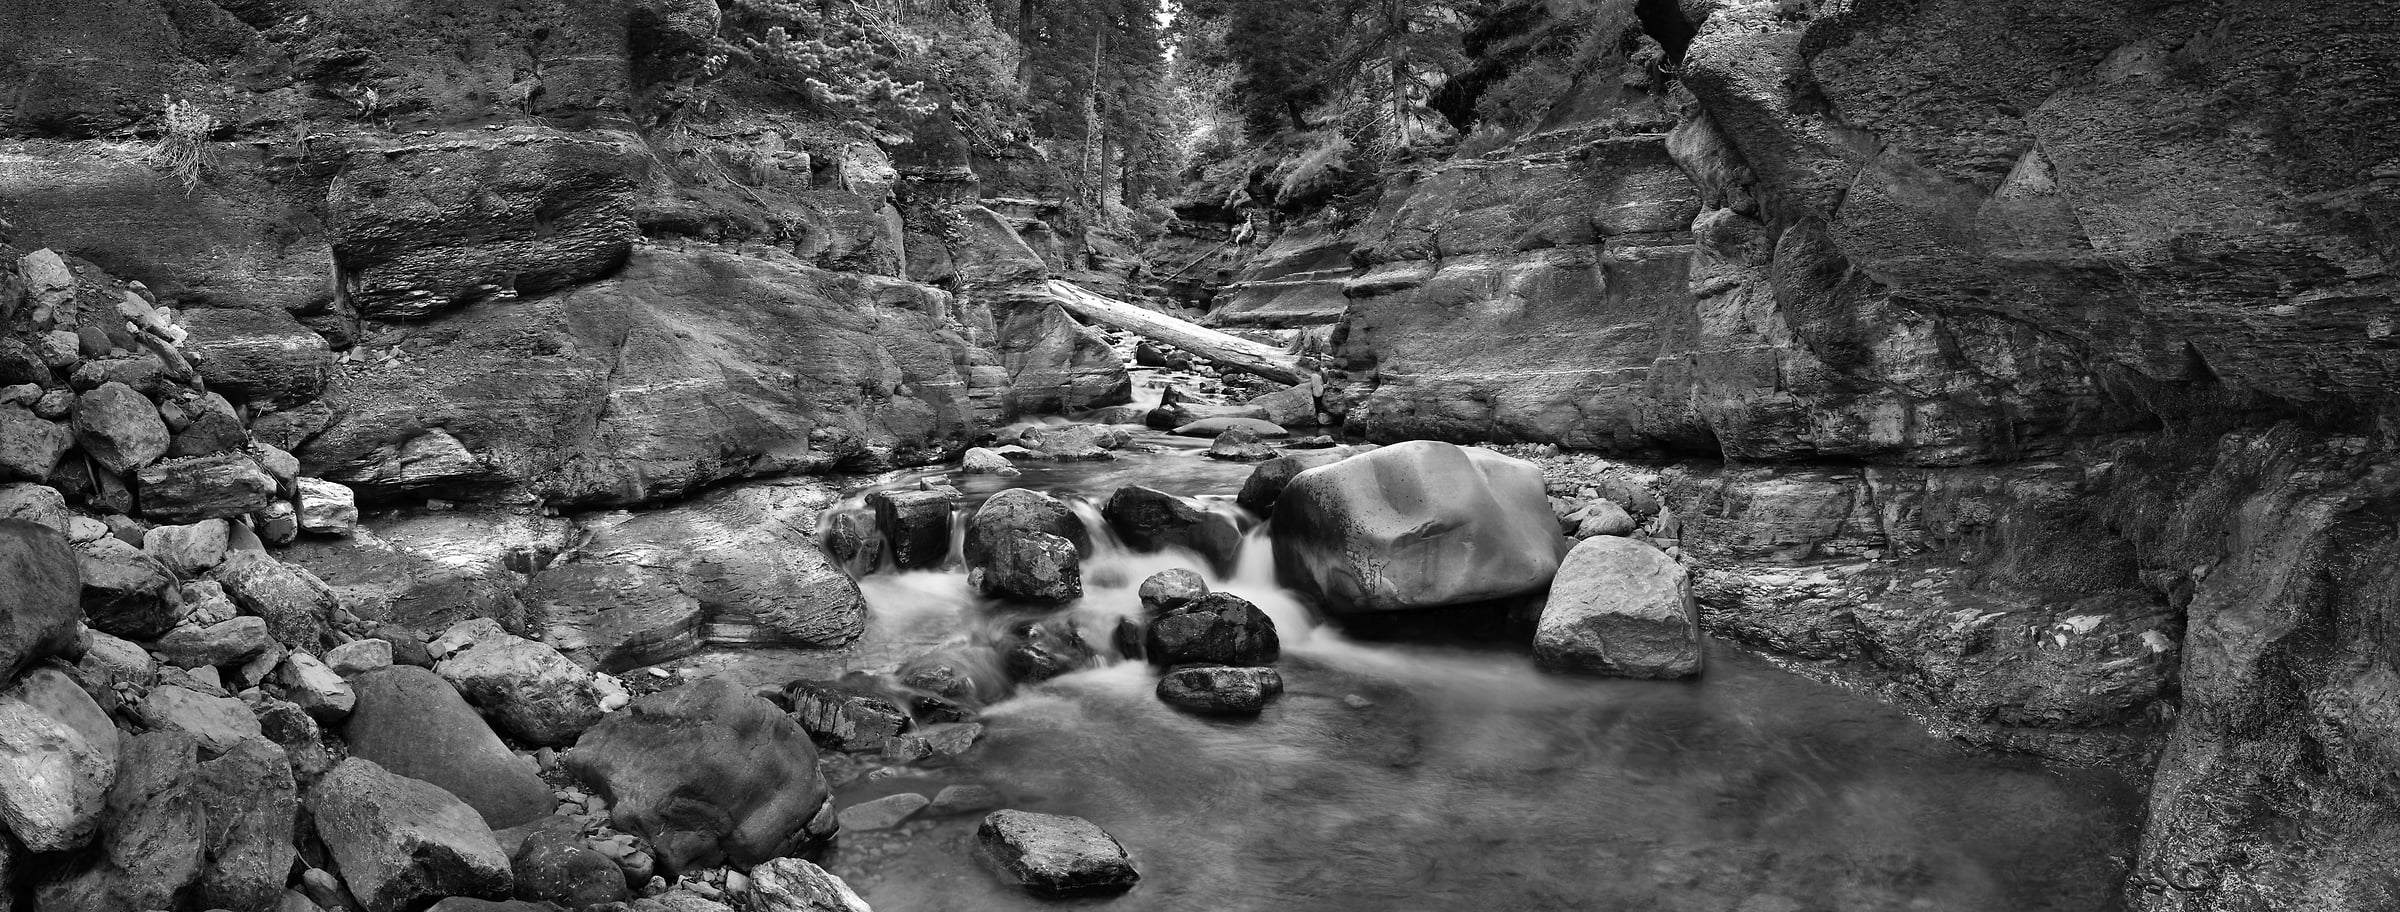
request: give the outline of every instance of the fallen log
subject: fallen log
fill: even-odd
[[[1270,346],[1247,340],[1176,318],[1105,297],[1064,281],[1052,280],[1040,286],[1043,293],[1080,318],[1137,334],[1184,351],[1223,368],[1241,371],[1286,384],[1306,383],[1309,375],[1300,370],[1297,357]]]

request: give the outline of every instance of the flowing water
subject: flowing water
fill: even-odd
[[[1537,672],[1519,648],[1354,642],[1313,622],[1306,604],[1273,584],[1271,560],[1255,529],[1236,572],[1219,578],[1190,554],[1130,554],[1100,530],[1083,601],[1065,610],[1098,628],[1138,607],[1133,589],[1153,571],[1186,566],[1268,611],[1284,636],[1287,693],[1256,720],[1201,719],[1166,707],[1153,696],[1154,674],[1140,663],[1112,663],[1026,688],[986,709],[984,740],[965,756],[933,768],[878,768],[874,762],[836,761],[842,804],[968,782],[995,787],[1015,808],[1086,816],[1125,843],[1143,877],[1125,896],[1065,901],[1034,898],[979,867],[972,851],[979,814],[915,820],[888,831],[846,833],[823,861],[881,912],[961,912],[1091,906],[1122,910],[1502,910],[2084,912],[2108,908],[2131,840],[2136,793],[2113,776],[1959,749],[1870,698],[1806,680],[1738,650],[1711,645],[1705,676],[1687,683],[1566,678]],[[970,650],[1004,623],[954,569],[863,576],[874,618],[867,638],[833,664],[784,672],[884,671],[928,649]],[[975,503],[1001,487],[1026,486],[1095,503],[1119,485],[1138,483],[1196,497],[1233,494],[1249,469],[1199,458],[1197,442],[1144,435],[1149,451],[1106,463],[1032,465],[1018,478],[953,478]]]

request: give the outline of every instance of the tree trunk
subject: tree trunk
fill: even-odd
[[[1174,347],[1223,368],[1238,370],[1286,384],[1301,384],[1309,377],[1298,368],[1298,358],[1269,346],[1236,337],[1177,318],[1104,297],[1064,281],[1052,280],[1038,287],[1042,296],[1055,301],[1079,318],[1124,330]]]

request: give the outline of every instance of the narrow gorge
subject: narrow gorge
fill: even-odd
[[[2400,907],[2400,160],[2400,10],[2386,0],[1361,0],[0,0],[0,912],[719,912],[1015,909],[2368,912]]]

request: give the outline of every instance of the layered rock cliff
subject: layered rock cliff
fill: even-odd
[[[1484,91],[1597,21],[1624,37],[1514,132],[1396,165],[1370,208],[1290,214],[1219,298],[1228,322],[1330,326],[1337,348],[1327,408],[1369,440],[1521,441],[1681,462],[1657,471],[1576,463],[1565,480],[1666,492],[1666,539],[1679,535],[1712,630],[1884,693],[1972,740],[2156,772],[2151,814],[2126,899],[2136,909],[2370,909],[2395,902],[2389,761],[2376,746],[2400,734],[2382,715],[2392,654],[2378,643],[2392,589],[2361,557],[2390,543],[2391,309],[2400,286],[2400,162],[2389,143],[2400,101],[2389,80],[2400,23],[2383,5],[1786,2],[1504,3],[1466,88]]]

